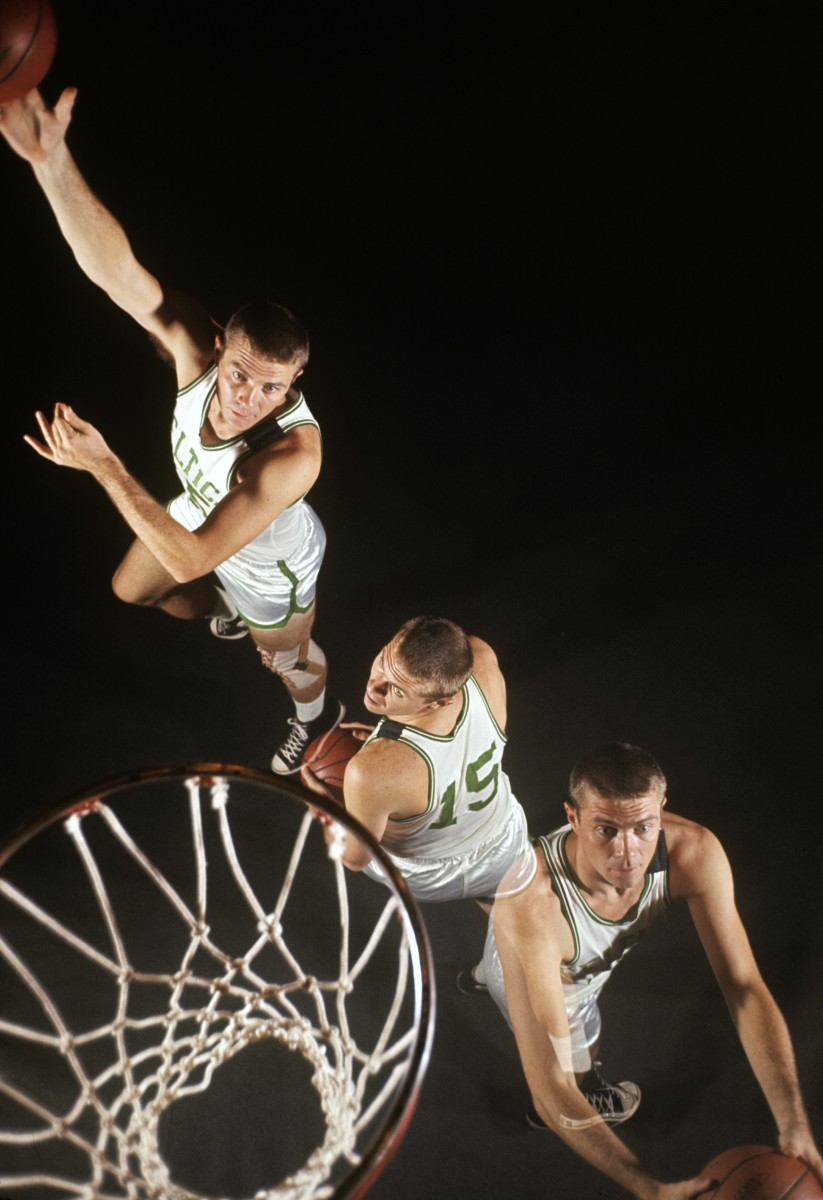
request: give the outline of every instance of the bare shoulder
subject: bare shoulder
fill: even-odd
[[[574,942],[559,899],[552,887],[549,873],[538,852],[534,851],[537,868],[528,886],[513,895],[497,895],[494,906],[494,925],[496,942],[502,959],[510,965],[512,954],[520,962],[528,975],[541,975],[546,971],[552,976],[552,963],[556,974],[557,965],[570,959],[574,952]]]
[[[377,738],[365,744],[347,764],[344,780],[344,790],[347,802],[352,798],[379,805],[392,815],[404,816],[425,810],[428,800],[428,770],[422,757],[409,746],[392,739]]]
[[[409,746],[392,738],[379,737],[366,742],[350,761],[351,770],[361,774],[364,778],[371,774],[383,772],[389,770],[404,773],[418,763],[424,765],[420,756]]]
[[[296,426],[288,431],[280,438],[270,443],[259,456],[264,462],[267,454],[271,454],[274,458],[291,456],[305,458],[319,465],[322,454],[322,443],[319,430],[315,425],[308,423]]]
[[[714,833],[705,826],[692,820],[665,810],[663,815],[662,824],[670,857],[675,856],[681,861],[700,856],[716,847],[720,848],[720,842]]]
[[[558,897],[552,887],[549,873],[538,850],[530,848],[527,861],[518,862],[512,867],[504,878],[495,900],[495,926],[499,926],[511,935],[525,935],[533,931],[547,931],[563,920],[562,907]],[[514,886],[518,876],[528,880],[525,885],[518,888]]]
[[[472,650],[474,661],[472,675],[485,695],[495,720],[501,729],[505,730],[507,719],[507,701],[505,680],[500,668],[496,654],[488,643],[477,637],[470,636],[469,640]]]
[[[667,813],[662,820],[669,855],[672,892],[675,897],[688,898],[703,890],[721,873],[726,874],[729,870],[727,857],[720,841],[714,833],[703,825],[672,813]]]
[[[492,648],[485,640],[470,634],[468,640],[471,647],[474,660],[474,672],[476,676],[480,672],[499,670],[498,658]]]
[[[297,491],[295,499],[308,490],[319,476],[322,459],[321,439],[318,429],[310,424],[291,429],[282,437],[254,453],[244,461],[238,479],[266,486],[269,481],[276,482],[279,491],[284,483],[284,472],[287,472]]]

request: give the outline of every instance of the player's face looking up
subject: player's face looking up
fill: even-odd
[[[217,396],[220,417],[224,425],[235,433],[241,433],[282,407],[292,384],[303,371],[295,362],[283,363],[266,357],[257,352],[244,335],[229,336],[224,344],[218,337],[215,346],[218,365]]]
[[[378,655],[373,662],[364,697],[364,705],[370,712],[402,722],[410,720],[443,705],[447,701],[431,699],[426,693],[425,684],[406,673],[396,642],[392,640]]]
[[[665,797],[657,793],[626,799],[604,799],[587,786],[581,793],[578,808],[567,802],[566,811],[576,837],[573,867],[584,886],[598,888],[604,883],[621,891],[641,885],[657,845]]]

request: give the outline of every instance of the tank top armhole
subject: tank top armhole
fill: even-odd
[[[216,364],[212,361],[201,373],[201,374],[183,387],[178,389],[177,396],[181,397],[186,395],[195,388],[203,383],[210,372],[216,372]]]

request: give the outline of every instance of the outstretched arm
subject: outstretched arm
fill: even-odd
[[[707,830],[697,826],[697,832],[676,855],[673,883],[682,886],[698,933],[719,984],[749,1062],[773,1114],[778,1130],[780,1151],[803,1159],[823,1184],[823,1161],[811,1133],[800,1089],[795,1058],[786,1021],[760,974],[735,903],[732,873],[728,860],[718,840]]]
[[[201,526],[192,532],[180,525],[131,475],[94,426],[78,417],[69,406],[57,403],[51,423],[41,412],[36,414],[43,442],[27,435],[24,440],[41,456],[58,465],[88,472],[99,482],[135,535],[179,584],[204,576],[256,537],[276,516],[308,490],[316,477],[319,461],[319,438],[312,427],[292,431],[287,438],[261,453],[243,481],[217,504]]]
[[[516,896],[497,898],[494,911],[494,935],[504,975],[506,1000],[524,1072],[537,1112],[546,1125],[584,1159],[640,1200],[692,1200],[709,1187],[711,1180],[704,1176],[675,1183],[664,1183],[654,1178],[624,1142],[609,1128],[580,1091],[573,1069],[570,1032],[561,979],[561,968],[565,952],[563,918],[546,876],[540,872],[528,889]]]
[[[87,277],[161,343],[176,362],[179,386],[184,386],[201,373],[212,357],[214,331],[204,310],[188,298],[164,291],[157,279],[137,261],[122,226],[90,190],[74,160],[65,141],[77,92],[71,87],[63,92],[53,109],[48,108],[37,89],[0,107],[0,132],[16,153],[29,162],[76,260]]]

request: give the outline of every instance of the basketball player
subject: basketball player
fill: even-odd
[[[474,897],[487,911],[503,878],[518,863],[533,872],[525,815],[501,766],[506,739],[506,685],[492,647],[445,618],[422,616],[406,622],[374,660],[364,696],[365,708],[381,718],[375,727],[361,726],[364,745],[346,766],[343,785],[345,808],[360,821],[388,853],[418,900],[432,902]],[[342,859],[346,866],[384,882],[384,872],[362,843],[347,838]],[[302,778],[307,787],[331,795],[304,766]]]
[[[731,869],[721,844],[708,829],[666,811],[666,780],[653,756],[635,746],[615,742],[584,754],[571,773],[566,825],[536,841],[531,854],[537,867],[528,884],[515,893],[505,882],[491,913],[483,961],[484,983],[514,1031],[535,1111],[528,1116],[532,1125],[553,1130],[589,1162],[641,1200],[690,1200],[710,1185],[707,1177],[664,1185],[655,1179],[610,1128],[631,1117],[640,1103],[640,1089],[633,1083],[608,1084],[600,1075],[595,1057],[600,1028],[598,997],[617,964],[657,916],[675,901],[685,900],[754,1073],[775,1118],[781,1152],[802,1158],[823,1181],[823,1162],[813,1140],[800,1091],[792,1047],[786,1024],[758,969],[735,903]]]
[[[250,634],[264,666],[285,683],[294,704],[287,734],[272,758],[272,769],[279,774],[296,773],[310,738],[338,724],[344,708],[326,697],[327,664],[323,652],[312,638],[317,578],[325,548],[325,529],[304,497],[319,475],[322,445],[317,423],[296,384],[309,357],[309,340],[300,322],[285,308],[268,302],[245,305],[218,332],[206,311],[195,301],[166,289],[136,260],[122,227],[90,191],[65,143],[77,90],[67,88],[51,111],[36,90],[0,109],[0,130],[12,148],[29,163],[83,272],[148,332],[175,367],[178,395],[171,428],[174,463],[183,491],[166,507],[151,498],[94,428],[65,404],[57,404],[52,420],[36,414],[43,440],[25,439],[38,454],[59,465],[89,472],[102,486],[136,537],[113,577],[114,593],[125,602],[156,607],[179,619],[208,618],[214,635],[232,640]]]

